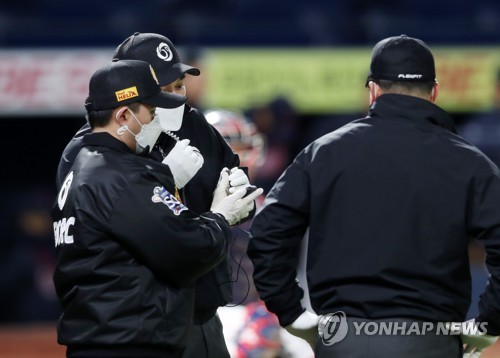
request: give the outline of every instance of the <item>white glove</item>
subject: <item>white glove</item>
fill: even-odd
[[[229,170],[226,168],[222,169],[222,170],[220,174],[218,183],[216,189],[215,189],[212,202],[211,207],[212,208],[216,207],[222,200],[228,196],[229,181],[228,176],[229,178]]]
[[[228,195],[229,183],[229,175],[228,171],[225,167],[221,172],[221,173],[218,185],[214,192],[214,196],[211,207],[211,211],[223,215],[230,225],[233,225],[239,222],[246,217],[247,217],[252,209],[252,205],[251,205],[256,198],[263,193],[263,189],[259,188],[244,198],[242,197],[246,194],[246,189],[242,188],[232,194]]]
[[[318,335],[318,325],[320,318],[319,316],[313,313],[306,310],[291,324],[284,328],[291,334],[307,341],[313,350],[314,350],[315,343]]]
[[[464,346],[464,351],[463,358],[479,358],[484,350],[495,343],[499,337],[495,336],[492,336],[485,334],[485,330],[482,329],[481,325],[476,323],[474,319],[472,319],[465,322],[463,322],[457,325],[453,324],[450,325],[452,333],[459,334],[461,339]]]
[[[249,180],[247,176],[243,170],[236,167],[235,167],[230,170],[229,181],[229,190],[228,188],[229,193],[234,193],[239,189],[248,187],[250,185]],[[253,210],[255,206],[255,202],[253,200],[249,205],[249,212]]]
[[[240,169],[236,167],[235,167],[231,169],[229,177],[229,181],[230,187],[228,192],[233,193],[242,188],[246,187],[250,185],[249,180],[247,176],[242,169]]]
[[[190,181],[203,165],[204,161],[203,157],[197,148],[189,146],[190,140],[184,139],[176,143],[174,147],[163,160],[162,163],[168,165],[172,173],[177,188],[182,188]]]

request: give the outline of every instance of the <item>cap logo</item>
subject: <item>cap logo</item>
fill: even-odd
[[[152,76],[158,85],[159,85],[159,81],[158,80],[155,72],[152,66],[150,65],[149,65]]]
[[[418,79],[422,78],[422,75],[420,74],[400,74],[399,73],[398,78],[411,79]]]
[[[173,56],[173,54],[170,48],[167,43],[161,42],[156,49],[157,56],[161,59],[165,61],[169,61],[172,60]]]
[[[139,94],[136,86],[134,86],[118,91],[116,91],[115,94],[118,102],[126,100],[130,98],[136,97],[140,95]]]

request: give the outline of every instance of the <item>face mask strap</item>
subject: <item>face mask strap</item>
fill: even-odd
[[[130,113],[140,126],[142,128],[145,126],[141,123],[133,112],[133,111],[128,108],[127,108]]]
[[[141,127],[142,129],[143,125],[142,123],[141,123],[131,109],[127,107],[123,107],[116,113],[115,117],[118,122],[119,117],[120,117],[125,114],[123,113],[128,110],[133,117],[138,123]]]
[[[120,127],[119,127],[117,131],[117,133],[120,137],[121,136],[126,132],[128,132],[131,133],[135,138],[135,136],[130,130],[128,127],[128,125],[124,125]]]
[[[141,128],[143,128],[143,124],[140,122],[133,112],[128,107],[124,107],[118,111],[115,116],[116,120],[124,114],[124,112],[128,110],[135,120],[137,121]],[[117,134],[120,136],[124,134],[125,132],[129,132],[135,139],[136,135],[129,128],[126,124],[117,129]]]

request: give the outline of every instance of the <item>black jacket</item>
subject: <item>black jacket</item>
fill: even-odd
[[[307,274],[312,307],[319,314],[344,310],[347,316],[372,319],[402,317],[433,321],[464,321],[470,302],[470,278],[467,247],[470,236],[481,239],[486,248],[488,269],[492,276],[480,303],[480,320],[488,321],[492,333],[500,334],[500,198],[500,178],[498,168],[481,152],[454,133],[452,118],[437,106],[427,101],[408,96],[387,94],[380,97],[372,107],[368,117],[357,120],[316,140],[303,150],[280,178],[266,198],[263,209],[254,217],[248,253],[255,266],[254,282],[269,309],[277,314],[282,325],[290,324],[300,315],[302,291],[295,282],[298,245],[309,225],[309,238]]]
[[[175,134],[181,139],[190,139],[190,145],[194,146],[199,149],[204,158],[204,164],[199,171],[180,192],[183,203],[189,207],[192,212],[199,214],[209,211],[221,170],[225,167],[231,168],[240,166],[239,158],[231,149],[219,133],[210,125],[199,111],[186,104],[182,126]],[[230,302],[232,296],[227,257],[214,270],[197,280],[196,301],[196,320],[207,320],[214,314],[217,308]],[[56,181],[58,190],[68,171],[81,146],[81,137],[86,133],[90,132],[90,128],[86,124],[77,133],[67,146],[64,151],[59,164]],[[174,139],[162,133],[158,142],[164,153],[168,153],[175,143]],[[151,154],[154,159],[161,161],[162,157],[159,151],[155,149]]]
[[[107,133],[94,133],[83,136],[83,146],[63,184],[53,209],[53,215],[58,258],[53,280],[63,309],[58,328],[58,342],[65,345],[137,345],[162,346],[181,351],[192,322],[194,299],[194,287],[193,280],[209,271],[225,257],[230,231],[227,221],[218,214],[206,213],[198,217],[172,197],[175,187],[168,167],[151,159],[134,154],[122,143]]]

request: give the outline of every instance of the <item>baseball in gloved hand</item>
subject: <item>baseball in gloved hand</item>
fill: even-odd
[[[242,188],[246,187],[250,185],[248,177],[242,169],[235,167],[230,170],[229,180],[230,184],[229,191],[231,193],[233,193]]]
[[[229,172],[229,193],[234,193],[238,190],[242,188],[246,188],[250,186],[250,183],[248,178],[244,171],[240,168],[234,167]],[[253,201],[249,203],[249,211],[253,210],[255,206],[255,202]]]
[[[259,188],[247,196],[243,198],[247,192],[245,187],[238,190],[233,194],[229,194],[229,172],[225,167],[221,172],[221,173],[218,185],[214,192],[214,196],[211,207],[211,211],[223,215],[231,226],[239,222],[243,219],[248,216],[253,207],[252,205],[251,205],[256,198],[263,193],[263,189]]]

